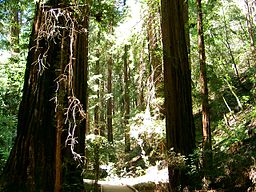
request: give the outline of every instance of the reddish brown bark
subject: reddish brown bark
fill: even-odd
[[[191,74],[189,66],[185,31],[183,14],[184,10],[183,4],[184,0],[161,0],[162,22],[162,32],[163,50],[164,72],[165,107],[166,113],[166,127],[167,147],[169,151],[172,147],[176,153],[180,153],[183,155],[187,155],[192,153],[195,145],[195,132],[193,120],[192,109],[191,86]],[[188,185],[189,178],[184,170],[180,169],[174,165],[169,165],[169,175],[170,191],[178,191],[177,187],[180,186],[183,188]]]
[[[203,164],[204,168],[210,167],[211,163],[211,138],[210,117],[209,105],[208,96],[207,75],[206,64],[205,47],[204,43],[203,20],[202,9],[201,0],[197,0],[197,9],[198,15],[197,20],[198,40],[199,64],[200,62],[200,81],[202,105],[202,132],[203,142],[202,140],[203,148]]]
[[[87,52],[88,35],[86,30],[88,29],[88,18],[87,13],[82,17],[72,15],[73,9],[66,4],[57,7],[49,5],[45,7],[37,4],[37,7],[30,42],[30,50],[28,54],[22,101],[20,105],[18,120],[17,135],[14,146],[12,150],[1,178],[0,186],[7,191],[19,191],[23,192],[46,191],[65,191],[65,186],[69,186],[71,190],[77,190],[83,188],[81,173],[81,167],[77,169],[77,164],[73,159],[74,155],[70,147],[70,140],[65,144],[68,134],[67,125],[64,120],[68,117],[66,111],[69,106],[73,105],[70,98],[77,98],[77,104],[80,102],[79,108],[76,108],[76,117],[78,124],[75,132],[79,145],[76,145],[74,150],[82,156],[84,155],[84,144],[85,122],[84,115],[87,105]],[[63,14],[58,17],[59,33],[51,36],[47,30],[50,24],[48,20],[57,21],[49,14],[55,11]],[[66,21],[67,17],[71,22],[72,20],[74,25],[68,25]],[[86,6],[79,11],[86,13]],[[75,122],[68,118],[69,122],[74,125]],[[74,184],[81,186],[73,188]],[[72,68],[73,72],[66,70]],[[84,111],[80,108],[83,107]]]

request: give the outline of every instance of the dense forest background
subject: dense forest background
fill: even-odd
[[[188,57],[191,71],[193,113],[195,128],[195,148],[193,154],[187,156],[172,149],[167,149],[166,140],[166,114],[164,92],[164,78],[161,7],[159,0],[129,0],[125,1],[105,0],[90,0],[90,6],[88,48],[88,76],[86,124],[84,178],[89,179],[112,181],[117,178],[137,178],[141,181],[143,176],[147,175],[156,176],[133,184],[139,191],[156,190],[167,191],[166,183],[168,179],[167,167],[185,171],[189,178],[188,185],[193,189],[224,189],[228,191],[256,191],[256,185],[256,104],[256,81],[255,44],[256,0],[208,0],[202,1],[189,0],[185,2],[188,7],[188,15],[184,15]],[[25,69],[33,20],[36,10],[35,1],[25,0],[0,0],[0,145],[0,174],[2,173],[16,138],[19,106],[22,98]],[[42,61],[41,68],[48,68]],[[162,178],[157,174],[167,176]],[[51,32],[56,35],[56,31]]]

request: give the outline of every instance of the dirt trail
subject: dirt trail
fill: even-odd
[[[102,190],[102,192],[134,192],[136,191],[132,189],[125,185],[113,185],[103,184],[102,186],[101,184]]]

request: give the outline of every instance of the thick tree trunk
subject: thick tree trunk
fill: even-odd
[[[168,150],[173,148],[175,152],[185,155],[192,153],[195,145],[195,131],[193,122],[192,109],[191,86],[191,73],[189,67],[187,48],[185,37],[185,32],[183,14],[184,8],[183,6],[184,0],[162,0],[162,30],[164,68],[164,82],[165,98],[166,120],[166,133]],[[182,188],[188,184],[188,177],[184,170],[180,169],[169,163],[169,175],[170,191],[176,191],[179,184]]]
[[[47,7],[37,3],[37,7],[30,42],[30,50],[28,54],[22,101],[20,105],[18,120],[17,135],[14,146],[12,150],[1,178],[1,186],[4,190],[9,191],[33,192],[38,191],[51,191],[80,190],[83,188],[81,175],[81,165],[79,169],[73,159],[80,161],[82,166],[84,151],[85,117],[87,94],[87,64],[88,18],[86,14],[82,17],[73,15],[74,9],[65,4],[55,7],[49,3]],[[81,12],[86,13],[86,7],[82,6]],[[75,146],[76,139],[79,144]],[[72,117],[73,113],[78,115]],[[63,186],[69,186],[68,189]],[[72,187],[78,185],[80,187]]]
[[[201,0],[197,0],[197,15],[198,13],[197,20],[198,40],[199,61],[200,63],[200,78],[202,105],[202,132],[203,142],[202,140],[203,148],[203,168],[206,170],[211,167],[212,161],[212,156],[211,149],[212,151],[211,142],[211,138],[210,117],[209,105],[208,96],[207,75],[206,64],[205,47],[204,43],[203,20],[202,9]]]

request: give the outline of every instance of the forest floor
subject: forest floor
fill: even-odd
[[[154,191],[155,185],[161,185],[168,182],[168,172],[167,168],[166,168],[159,170],[157,166],[151,166],[153,167],[149,167],[146,171],[146,174],[141,176],[135,177],[128,177],[122,178],[115,176],[109,177],[104,180],[105,181],[101,180],[97,182],[103,188],[108,188],[106,189],[112,188],[114,192],[115,185],[117,189],[125,188],[123,189],[129,190],[124,186],[128,186],[134,191],[135,187],[137,189],[146,188],[150,191]],[[93,182],[92,180],[84,179],[84,182],[92,186]],[[105,191],[107,190],[102,190]]]
[[[126,192],[135,192],[136,190],[126,185],[115,185],[103,184],[105,185],[101,185],[101,191],[104,192],[121,192],[119,191]]]
[[[141,176],[135,177],[127,177],[123,178],[117,177],[111,177],[107,178],[105,182],[107,182],[110,184],[124,185],[128,185],[133,186],[142,183],[151,183],[149,182],[156,183],[167,183],[168,181],[168,172],[167,168],[161,169],[163,170],[158,170],[157,166],[151,166],[153,167],[149,167],[146,171],[146,174]]]
[[[202,185],[195,185],[192,191],[199,192],[231,192],[235,191],[240,192],[244,191],[251,192],[256,192],[256,165],[255,161],[256,157],[256,136],[238,142],[234,142],[230,147],[228,151],[224,153],[219,151],[215,151],[215,160],[214,167],[211,171],[212,177],[212,184],[210,184],[208,190],[200,190],[202,187]],[[146,171],[145,175],[134,177],[128,177],[124,178],[116,177],[109,177],[104,180],[101,184],[117,185],[121,186],[126,185],[132,186],[141,192],[163,192],[168,191],[167,185],[168,181],[168,172],[167,168],[159,169],[158,165],[149,167]],[[197,184],[200,182],[201,175],[191,175]]]

